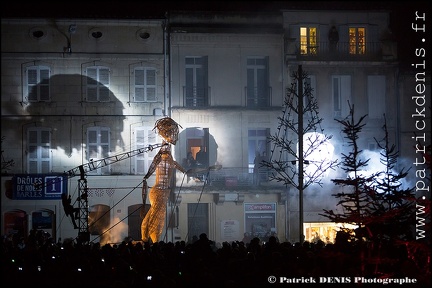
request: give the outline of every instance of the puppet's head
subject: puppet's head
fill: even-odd
[[[166,141],[174,145],[175,145],[178,139],[179,129],[181,126],[172,119],[169,117],[165,117],[156,121],[154,129],[156,129],[157,133]]]

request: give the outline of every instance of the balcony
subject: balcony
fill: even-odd
[[[337,44],[331,45],[328,41],[324,42],[318,42],[313,46],[301,46],[299,42],[294,39],[287,39],[286,44],[286,54],[287,60],[318,61],[372,61],[395,60],[397,56],[396,53],[395,43],[391,41],[373,42],[369,42],[353,45],[353,43],[345,42],[338,42]]]
[[[210,87],[204,87],[206,88],[194,86],[183,86],[183,97],[184,101],[183,106],[186,107],[191,108],[208,107],[210,103]]]
[[[188,175],[188,180],[183,182],[183,186],[188,188],[197,187],[201,190],[203,184],[210,186],[212,190],[253,190],[258,189],[262,190],[267,188],[280,189],[283,185],[279,183],[274,183],[269,180],[269,171],[265,169],[259,169],[261,170],[257,175],[251,172],[249,168],[233,167],[228,167],[217,170],[211,170],[207,175],[207,172],[203,173],[192,173]]]
[[[255,87],[248,86],[246,87],[245,88],[245,93],[246,97],[245,101],[247,107],[256,107],[254,108],[270,107],[272,104],[272,88],[270,87]]]

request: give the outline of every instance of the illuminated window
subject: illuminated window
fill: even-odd
[[[110,145],[110,129],[106,127],[91,127],[87,129],[87,161],[90,162],[101,159],[109,157]],[[107,165],[101,168],[93,170],[91,173],[100,175],[103,174],[109,174],[109,166]]]
[[[308,241],[312,243],[316,243],[319,239],[320,240],[327,244],[335,243],[336,237],[337,232],[342,229],[351,229],[353,232],[358,226],[346,223],[321,222],[317,222],[315,223],[304,223],[304,228],[305,241]]]
[[[185,107],[203,107],[208,105],[208,80],[207,57],[185,57],[185,75],[186,75],[184,92],[185,102]]]
[[[135,68],[134,79],[135,86],[134,87],[135,94],[134,95],[134,102],[154,102],[157,100],[156,93],[156,70],[152,68],[138,67],[140,68]]]
[[[137,127],[134,132],[135,142],[135,149],[142,149],[151,145],[161,143],[160,137],[153,129],[153,127]],[[159,149],[154,149],[154,150],[139,154],[135,156],[135,174],[143,174],[147,173],[149,167],[154,157],[157,153]]]
[[[247,60],[247,106],[252,107],[266,107],[270,105],[270,94],[268,66],[268,57],[249,57]]]
[[[49,128],[42,128],[30,128],[27,132],[27,173],[31,174],[42,173],[50,173],[51,171],[52,160],[51,157],[51,132]]]
[[[317,28],[315,27],[301,27],[300,30],[300,53],[303,55],[316,55],[318,51],[317,34]]]
[[[27,98],[29,102],[44,101],[50,101],[50,69],[45,66],[33,66],[26,69],[26,74],[28,98]]]
[[[92,102],[106,102],[110,100],[110,88],[109,90],[110,82],[110,70],[106,67],[96,66],[86,68],[87,80],[86,86],[87,96],[87,101]]]
[[[268,139],[270,133],[269,129],[263,128],[265,129],[248,129],[248,163],[249,173],[253,173],[255,164],[255,158],[258,152],[262,160],[269,160],[266,158],[269,154],[269,150],[268,143],[267,137]]]
[[[352,28],[349,28],[349,53],[352,54],[365,54],[366,46],[366,41],[365,28],[354,27],[350,27]]]
[[[186,157],[189,152],[191,153],[193,158],[192,162],[188,161],[185,157],[182,162],[182,166],[187,169],[190,168],[194,168],[195,165],[202,167],[208,167],[209,165],[210,154],[209,139],[210,135],[209,134],[209,128],[197,127],[195,128],[186,128],[186,149],[185,153]]]

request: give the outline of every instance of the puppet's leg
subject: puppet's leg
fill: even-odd
[[[141,228],[143,241],[148,241],[150,236],[153,243],[158,242],[162,233],[164,225],[166,213],[166,207],[170,191],[169,189],[158,189],[156,186],[151,189],[149,196],[151,207],[147,214],[143,220]]]
[[[154,212],[153,205],[154,200],[152,195],[157,192],[155,187],[152,187],[150,191],[149,196],[150,208],[145,215],[143,214],[145,210],[141,211],[144,216],[143,221],[142,219],[141,230],[141,236],[142,240],[146,242],[149,240],[150,232],[150,224],[152,220],[153,216],[152,215]],[[145,203],[144,194],[143,196],[143,203]],[[144,207],[143,205],[143,209],[145,209],[145,205]],[[143,191],[144,193],[144,188]]]

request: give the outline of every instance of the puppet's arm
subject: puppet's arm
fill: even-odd
[[[187,171],[186,169],[181,166],[178,162],[174,161],[173,160],[174,167],[179,170],[183,173],[186,173]]]
[[[156,155],[153,160],[149,168],[147,173],[144,177],[144,179],[148,179],[156,170],[157,166],[161,161],[162,160],[162,156],[161,149]]]

